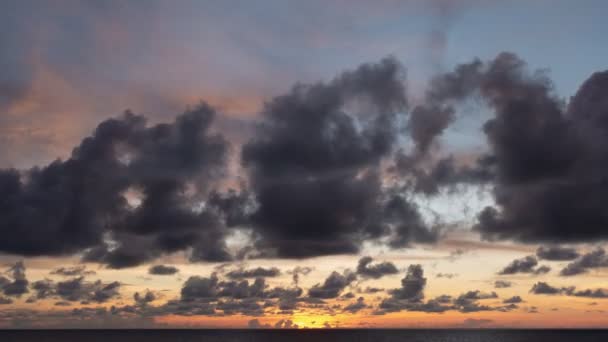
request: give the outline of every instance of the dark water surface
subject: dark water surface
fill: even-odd
[[[0,341],[4,342],[15,341],[75,341],[92,342],[101,341],[105,342],[138,341],[152,342],[163,341],[188,342],[192,341],[229,342],[244,341],[259,342],[287,341],[302,342],[306,341],[321,342],[361,341],[384,342],[400,341],[415,342],[480,342],[484,341],[509,342],[537,341],[544,342],[592,342],[608,341],[608,330],[387,330],[383,329],[363,330],[344,330],[337,330],[10,330],[0,331]]]

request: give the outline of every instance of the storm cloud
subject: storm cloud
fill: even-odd
[[[128,112],[118,118],[106,120],[99,125],[91,136],[86,138],[74,149],[70,158],[64,161],[58,160],[44,167],[24,171],[0,170],[0,189],[5,199],[0,205],[0,215],[4,218],[0,224],[0,232],[4,237],[0,243],[0,251],[28,256],[47,255],[66,255],[86,250],[84,260],[101,262],[115,268],[133,266],[167,253],[192,247],[192,260],[229,260],[223,241],[224,232],[221,220],[213,208],[195,209],[196,204],[209,189],[211,179],[221,176],[228,144],[221,136],[210,133],[209,128],[215,115],[215,110],[203,103],[179,116],[171,123],[148,126],[144,117]]]
[[[256,137],[242,148],[242,159],[258,202],[258,208],[252,215],[252,221],[260,236],[258,247],[282,257],[300,258],[311,256],[357,252],[362,241],[388,236],[390,246],[403,247],[412,242],[430,242],[436,240],[436,233],[425,225],[415,205],[399,194],[388,194],[381,185],[380,174],[381,161],[394,151],[399,131],[399,120],[407,108],[402,68],[396,60],[388,58],[376,64],[366,64],[353,71],[343,73],[330,82],[310,85],[297,84],[291,92],[275,98],[266,104]]]

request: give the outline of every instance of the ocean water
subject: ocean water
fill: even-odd
[[[34,341],[39,342],[72,341],[95,342],[119,342],[124,341],[135,342],[139,341],[152,342],[162,341],[181,342],[199,341],[210,342],[272,342],[277,341],[312,342],[356,342],[360,341],[383,342],[486,342],[537,342],[597,342],[608,341],[608,330],[388,330],[382,329],[360,330],[351,330],[337,329],[335,330],[10,330],[0,331],[0,341],[5,342],[14,341],[25,342]]]

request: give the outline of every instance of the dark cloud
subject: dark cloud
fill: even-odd
[[[225,274],[227,277],[233,279],[253,278],[264,277],[278,277],[281,273],[279,269],[275,267],[269,268],[258,267],[251,269],[240,269],[231,271]]]
[[[534,284],[530,291],[531,293],[538,294],[546,294],[550,295],[561,294],[567,293],[566,294],[572,293],[574,289],[574,287],[565,287],[557,288],[559,287],[554,287],[545,282],[536,282],[538,283]]]
[[[555,96],[551,82],[541,73],[532,74],[526,71],[524,62],[513,54],[502,54],[489,64],[480,87],[481,92],[495,112],[495,117],[484,124],[484,129],[491,147],[497,171],[497,181],[494,192],[498,208],[487,207],[479,216],[479,223],[476,228],[487,238],[510,238],[524,241],[571,242],[593,241],[607,237],[604,228],[608,222],[604,213],[608,193],[604,175],[608,167],[605,156],[608,147],[607,128],[605,116],[608,103],[603,99],[608,87],[608,72],[595,73],[582,86],[567,106]]]
[[[409,266],[406,275],[401,281],[401,287],[396,289],[389,290],[390,297],[383,300],[382,301],[379,306],[379,313],[406,310],[412,310],[416,308],[420,311],[424,309],[431,309],[422,306],[424,297],[424,290],[426,286],[427,280],[424,276],[424,272],[421,265],[416,264]],[[430,306],[433,308],[435,303],[431,303]]]
[[[555,287],[543,282],[537,282],[532,288],[529,292],[536,294],[559,295],[563,295],[580,297],[595,298],[608,298],[608,289],[598,288],[599,289],[594,289],[576,290],[576,287],[573,286],[569,287]]]
[[[204,198],[212,180],[220,176],[224,167],[228,145],[222,137],[209,132],[216,111],[204,103],[179,116],[171,123],[148,126],[144,117],[127,112],[121,117],[104,121],[74,149],[69,159],[64,161],[58,160],[46,166],[25,171],[0,170],[0,190],[5,199],[0,205],[0,216],[5,217],[0,224],[0,232],[4,237],[0,242],[0,251],[28,256],[73,254],[88,248],[83,260],[105,263],[114,268],[133,266],[167,253],[193,247],[192,259],[213,261],[230,259],[225,247],[222,219],[215,208],[194,209],[196,203]]]
[[[55,283],[55,294],[62,299],[72,302],[76,302],[77,301],[86,303],[91,302],[103,303],[119,296],[119,290],[122,285],[118,282],[103,283],[100,279],[92,283],[84,281],[84,276],[72,279]]]
[[[590,269],[605,267],[608,267],[608,257],[606,254],[604,249],[599,247],[594,250],[581,256],[580,258],[570,263],[564,268],[560,271],[560,275],[565,276],[571,276],[580,274],[585,273]]]
[[[269,324],[264,324],[259,321],[259,319],[252,319],[248,321],[248,328],[253,329],[269,329],[273,327]]]
[[[582,290],[573,292],[572,295],[580,297],[597,298],[608,298],[608,289],[585,289],[587,290]]]
[[[526,256],[526,257],[519,259],[514,260],[502,270],[498,273],[502,275],[507,275],[519,273],[526,273],[541,274],[549,272],[550,268],[546,266],[541,266],[537,268],[535,267],[539,264],[535,256]]]
[[[608,196],[608,187],[604,176],[608,168],[606,153],[608,149],[607,121],[605,117],[608,107],[605,95],[608,90],[608,71],[594,73],[581,87],[568,104],[556,95],[551,81],[544,72],[531,72],[524,61],[514,54],[506,52],[487,62],[477,60],[457,66],[454,71],[439,75],[431,83],[423,104],[411,112],[409,128],[416,147],[414,153],[404,153],[397,160],[397,169],[413,177],[418,191],[430,194],[436,193],[440,187],[465,182],[492,182],[496,207],[486,207],[479,215],[475,229],[488,239],[513,239],[528,242],[585,242],[605,238],[608,220],[604,214]],[[420,164],[420,155],[425,156],[435,138],[443,132],[453,120],[454,107],[473,97],[478,99],[491,110],[492,117],[483,124],[483,132],[487,139],[489,149],[471,165],[465,167],[472,178],[457,176],[460,172],[449,159],[439,161],[436,165]]]
[[[396,289],[389,291],[393,298],[401,300],[406,300],[412,302],[418,302],[424,298],[424,289],[426,286],[427,279],[424,276],[424,272],[421,265],[409,265],[406,275],[402,280],[401,283],[402,284],[401,288]]]
[[[242,148],[242,162],[248,173],[258,206],[250,218],[260,236],[258,247],[278,256],[299,258],[311,256],[357,252],[363,240],[389,236],[391,246],[402,247],[411,242],[431,242],[437,235],[425,225],[415,205],[407,201],[405,197],[388,194],[382,187],[379,173],[381,161],[393,153],[399,131],[399,120],[407,106],[401,68],[397,61],[389,58],[377,64],[366,64],[353,71],[344,73],[330,82],[311,85],[296,85],[290,93],[275,98],[266,104],[256,137]]]
[[[181,298],[184,300],[188,300],[210,298],[214,298],[219,290],[218,285],[219,280],[215,274],[209,277],[191,276],[183,285],[181,292]]]
[[[33,297],[28,299],[29,302],[35,302],[36,300],[45,299],[53,295],[55,290],[54,283],[50,280],[46,279],[44,280],[39,280],[32,283],[30,287],[36,293]]]
[[[313,269],[310,267],[305,267],[297,266],[292,270],[287,271],[287,273],[292,275],[292,279],[295,286],[297,287],[299,283],[300,275],[306,275],[310,273]]]
[[[495,309],[491,307],[486,305],[479,304],[478,300],[489,299],[494,299],[499,298],[495,292],[487,293],[482,292],[478,290],[474,290],[462,294],[453,301],[455,307],[458,311],[466,313],[471,312],[486,311],[490,311]]]
[[[384,299],[379,305],[379,310],[374,314],[383,314],[387,312],[393,312],[405,310],[410,311],[415,311],[433,313],[441,313],[451,310],[455,310],[464,313],[483,311],[509,311],[518,307],[513,303],[509,303],[505,306],[491,306],[480,304],[479,300],[493,299],[497,299],[498,295],[494,292],[486,293],[478,290],[474,290],[462,294],[455,298],[448,295],[442,295],[424,302],[422,299],[408,300],[399,299],[394,296]]]
[[[494,287],[497,288],[508,288],[512,286],[512,282],[503,280],[496,280],[494,284]]]
[[[541,265],[533,271],[534,274],[539,275],[548,273],[551,271],[551,267],[550,267],[546,265]]]
[[[308,290],[308,295],[313,298],[320,298],[324,299],[329,298],[335,298],[339,296],[342,291],[354,281],[356,280],[356,276],[354,273],[346,272],[343,275],[335,271],[330,274],[330,275],[324,282],[323,284],[317,284],[312,287]]]
[[[556,246],[542,246],[537,249],[536,254],[538,258],[551,261],[562,261],[573,260],[579,257],[581,255],[573,248],[564,247]]]
[[[398,269],[393,263],[389,262],[383,262],[375,264],[372,264],[373,258],[368,256],[360,258],[356,271],[357,274],[363,277],[378,279],[384,276],[398,273]]]
[[[140,292],[136,292],[134,295],[134,301],[139,305],[147,305],[155,300],[156,300],[157,296],[152,292],[148,290],[143,294],[138,293]]]
[[[173,266],[158,264],[160,265],[155,265],[151,266],[148,270],[148,274],[155,275],[171,275],[175,274],[179,272],[179,269]]]
[[[29,292],[28,287],[29,282],[27,278],[25,273],[26,269],[23,261],[18,261],[7,269],[5,273],[10,275],[10,279],[0,275],[0,289],[6,296],[13,297],[20,297],[25,293]]]
[[[359,297],[356,302],[350,304],[344,307],[344,311],[352,313],[356,313],[363,309],[367,308],[367,305],[366,305],[363,297]]]
[[[451,279],[458,276],[458,274],[454,273],[438,273],[437,275],[436,273],[436,278],[444,278]]]
[[[78,265],[80,266],[66,267],[60,267],[53,270],[50,274],[54,275],[58,275],[66,277],[85,276],[91,275],[95,275],[96,273],[95,271],[89,270],[86,269],[86,266],[82,265]]]
[[[34,291],[34,295],[27,299],[28,304],[39,300],[50,299],[59,299],[62,305],[71,305],[71,302],[79,302],[85,304],[92,302],[99,303],[104,303],[120,297],[120,289],[122,284],[116,281],[107,283],[100,280],[92,282],[86,281],[84,276],[80,276],[75,278],[63,281],[55,282],[49,279],[39,280],[32,283],[29,288]]]
[[[514,296],[509,298],[508,298],[504,300],[503,299],[503,303],[508,304],[513,304],[522,303],[523,301],[523,299],[519,296]]]
[[[297,329],[299,328],[298,324],[295,324],[292,320],[286,319],[287,320],[282,319],[280,320],[274,324],[273,328],[276,329]]]

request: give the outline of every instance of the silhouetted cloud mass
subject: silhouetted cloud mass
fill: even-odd
[[[599,247],[594,250],[581,256],[581,257],[574,261],[570,263],[564,268],[560,271],[560,275],[565,276],[572,276],[580,274],[585,273],[590,269],[605,267],[608,267],[608,257],[605,252],[606,251],[602,248]]]
[[[573,248],[564,247],[556,246],[542,246],[537,249],[536,254],[538,258],[551,261],[560,261],[573,260],[579,257],[581,255]]]
[[[151,266],[148,270],[148,273],[152,275],[171,275],[175,274],[179,272],[179,269],[176,267],[168,265],[164,265],[160,264],[159,265],[155,265]]]
[[[291,91],[266,103],[256,137],[243,147],[242,161],[250,176],[252,188],[258,201],[258,208],[252,215],[252,222],[261,236],[257,246],[278,256],[299,258],[320,255],[358,252],[361,241],[388,236],[390,246],[402,247],[411,242],[430,242],[436,240],[436,233],[426,226],[415,205],[402,196],[385,192],[380,181],[380,162],[394,151],[399,130],[399,120],[407,108],[402,69],[397,61],[389,58],[377,64],[366,64],[353,71],[343,73],[330,82],[310,85],[297,84]]]
[[[366,277],[377,279],[384,276],[398,273],[398,269],[393,263],[389,262],[383,262],[375,264],[372,264],[373,258],[367,256],[360,259],[357,266],[356,273],[361,276]]]

